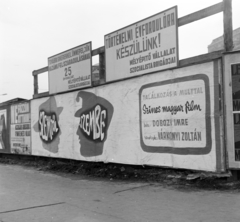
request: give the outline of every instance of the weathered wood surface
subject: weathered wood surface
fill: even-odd
[[[105,52],[105,47],[103,46],[101,47],[100,47],[96,49],[92,50],[91,54],[93,55],[91,56],[95,56]]]
[[[34,76],[48,71],[48,66],[46,67],[44,67],[40,69],[36,70],[33,71],[32,74]]]
[[[198,11],[185,16],[178,19],[178,27],[185,25],[190,23],[213,15],[219,13],[223,11],[223,3],[221,2],[217,4],[216,4],[204,9]]]
[[[224,32],[224,47],[225,51],[231,51],[233,48],[233,40],[232,23],[232,0],[225,0],[223,1],[224,7],[223,14]]]
[[[99,56],[99,70],[100,80],[101,82],[105,82],[106,81],[105,68],[105,53],[100,53]]]
[[[38,94],[38,76],[36,75],[34,75],[34,95]]]
[[[49,96],[49,92],[48,91],[46,92],[41,93],[37,94],[34,94],[33,96],[34,100],[36,98],[40,98],[45,96]]]
[[[223,50],[219,50],[221,51],[217,51],[210,53],[204,54],[197,56],[185,59],[179,61],[179,65],[178,69],[180,67],[196,64],[210,61],[216,59],[221,58],[222,56]]]

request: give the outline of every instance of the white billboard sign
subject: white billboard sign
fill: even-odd
[[[88,43],[81,45],[61,53],[48,58],[48,65],[49,87],[49,93],[52,94],[88,87],[92,85],[91,76],[92,57],[91,55],[92,45],[90,41]]]
[[[107,82],[131,77],[144,74],[176,67],[178,64],[178,34],[177,23],[178,19],[177,14],[177,6],[176,6],[169,9],[148,18],[116,31],[104,36],[106,59],[106,78]]]
[[[30,109],[30,105],[27,101],[26,103],[16,104],[11,106],[11,135],[10,139],[11,153],[24,154],[31,154],[31,136]]]
[[[209,88],[209,80],[207,75],[201,74],[184,77],[148,84],[143,86],[140,91],[141,125],[141,144],[144,150],[151,152],[162,152],[166,149],[174,153],[188,153],[201,154],[209,152],[211,140],[209,137],[210,135],[211,128],[209,116],[210,116],[210,107],[207,105],[210,104]]]

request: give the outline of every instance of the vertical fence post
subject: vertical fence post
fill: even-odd
[[[224,35],[224,51],[232,51],[233,47],[233,38],[232,21],[232,0],[223,0],[223,11]]]
[[[34,73],[36,72],[34,71],[33,70],[32,74],[34,78],[34,95],[37,95],[38,93],[38,75]]]
[[[99,70],[100,80],[100,84],[106,82],[105,69],[105,52],[101,53],[99,53]]]

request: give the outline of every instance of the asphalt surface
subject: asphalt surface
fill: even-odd
[[[60,222],[64,221],[71,222],[96,222],[100,221],[109,222],[114,222],[123,221],[130,222],[134,221],[139,222],[173,222],[177,221],[186,222],[201,222],[205,221],[210,222],[240,222],[240,193],[237,191],[224,191],[218,190],[214,191],[186,189],[178,189],[157,183],[118,181],[106,179],[100,179],[78,175],[66,174],[60,173],[56,174],[49,172],[38,171],[37,169],[24,167],[17,165],[10,165],[0,164],[0,222],[30,222],[34,221],[41,222]]]

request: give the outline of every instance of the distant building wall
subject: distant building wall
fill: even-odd
[[[224,49],[223,38],[223,36],[222,36],[220,37],[219,37],[213,40],[211,44],[208,47],[208,52],[211,52],[220,50]],[[236,50],[240,49],[240,28],[233,30],[233,40],[234,48],[232,49]]]

